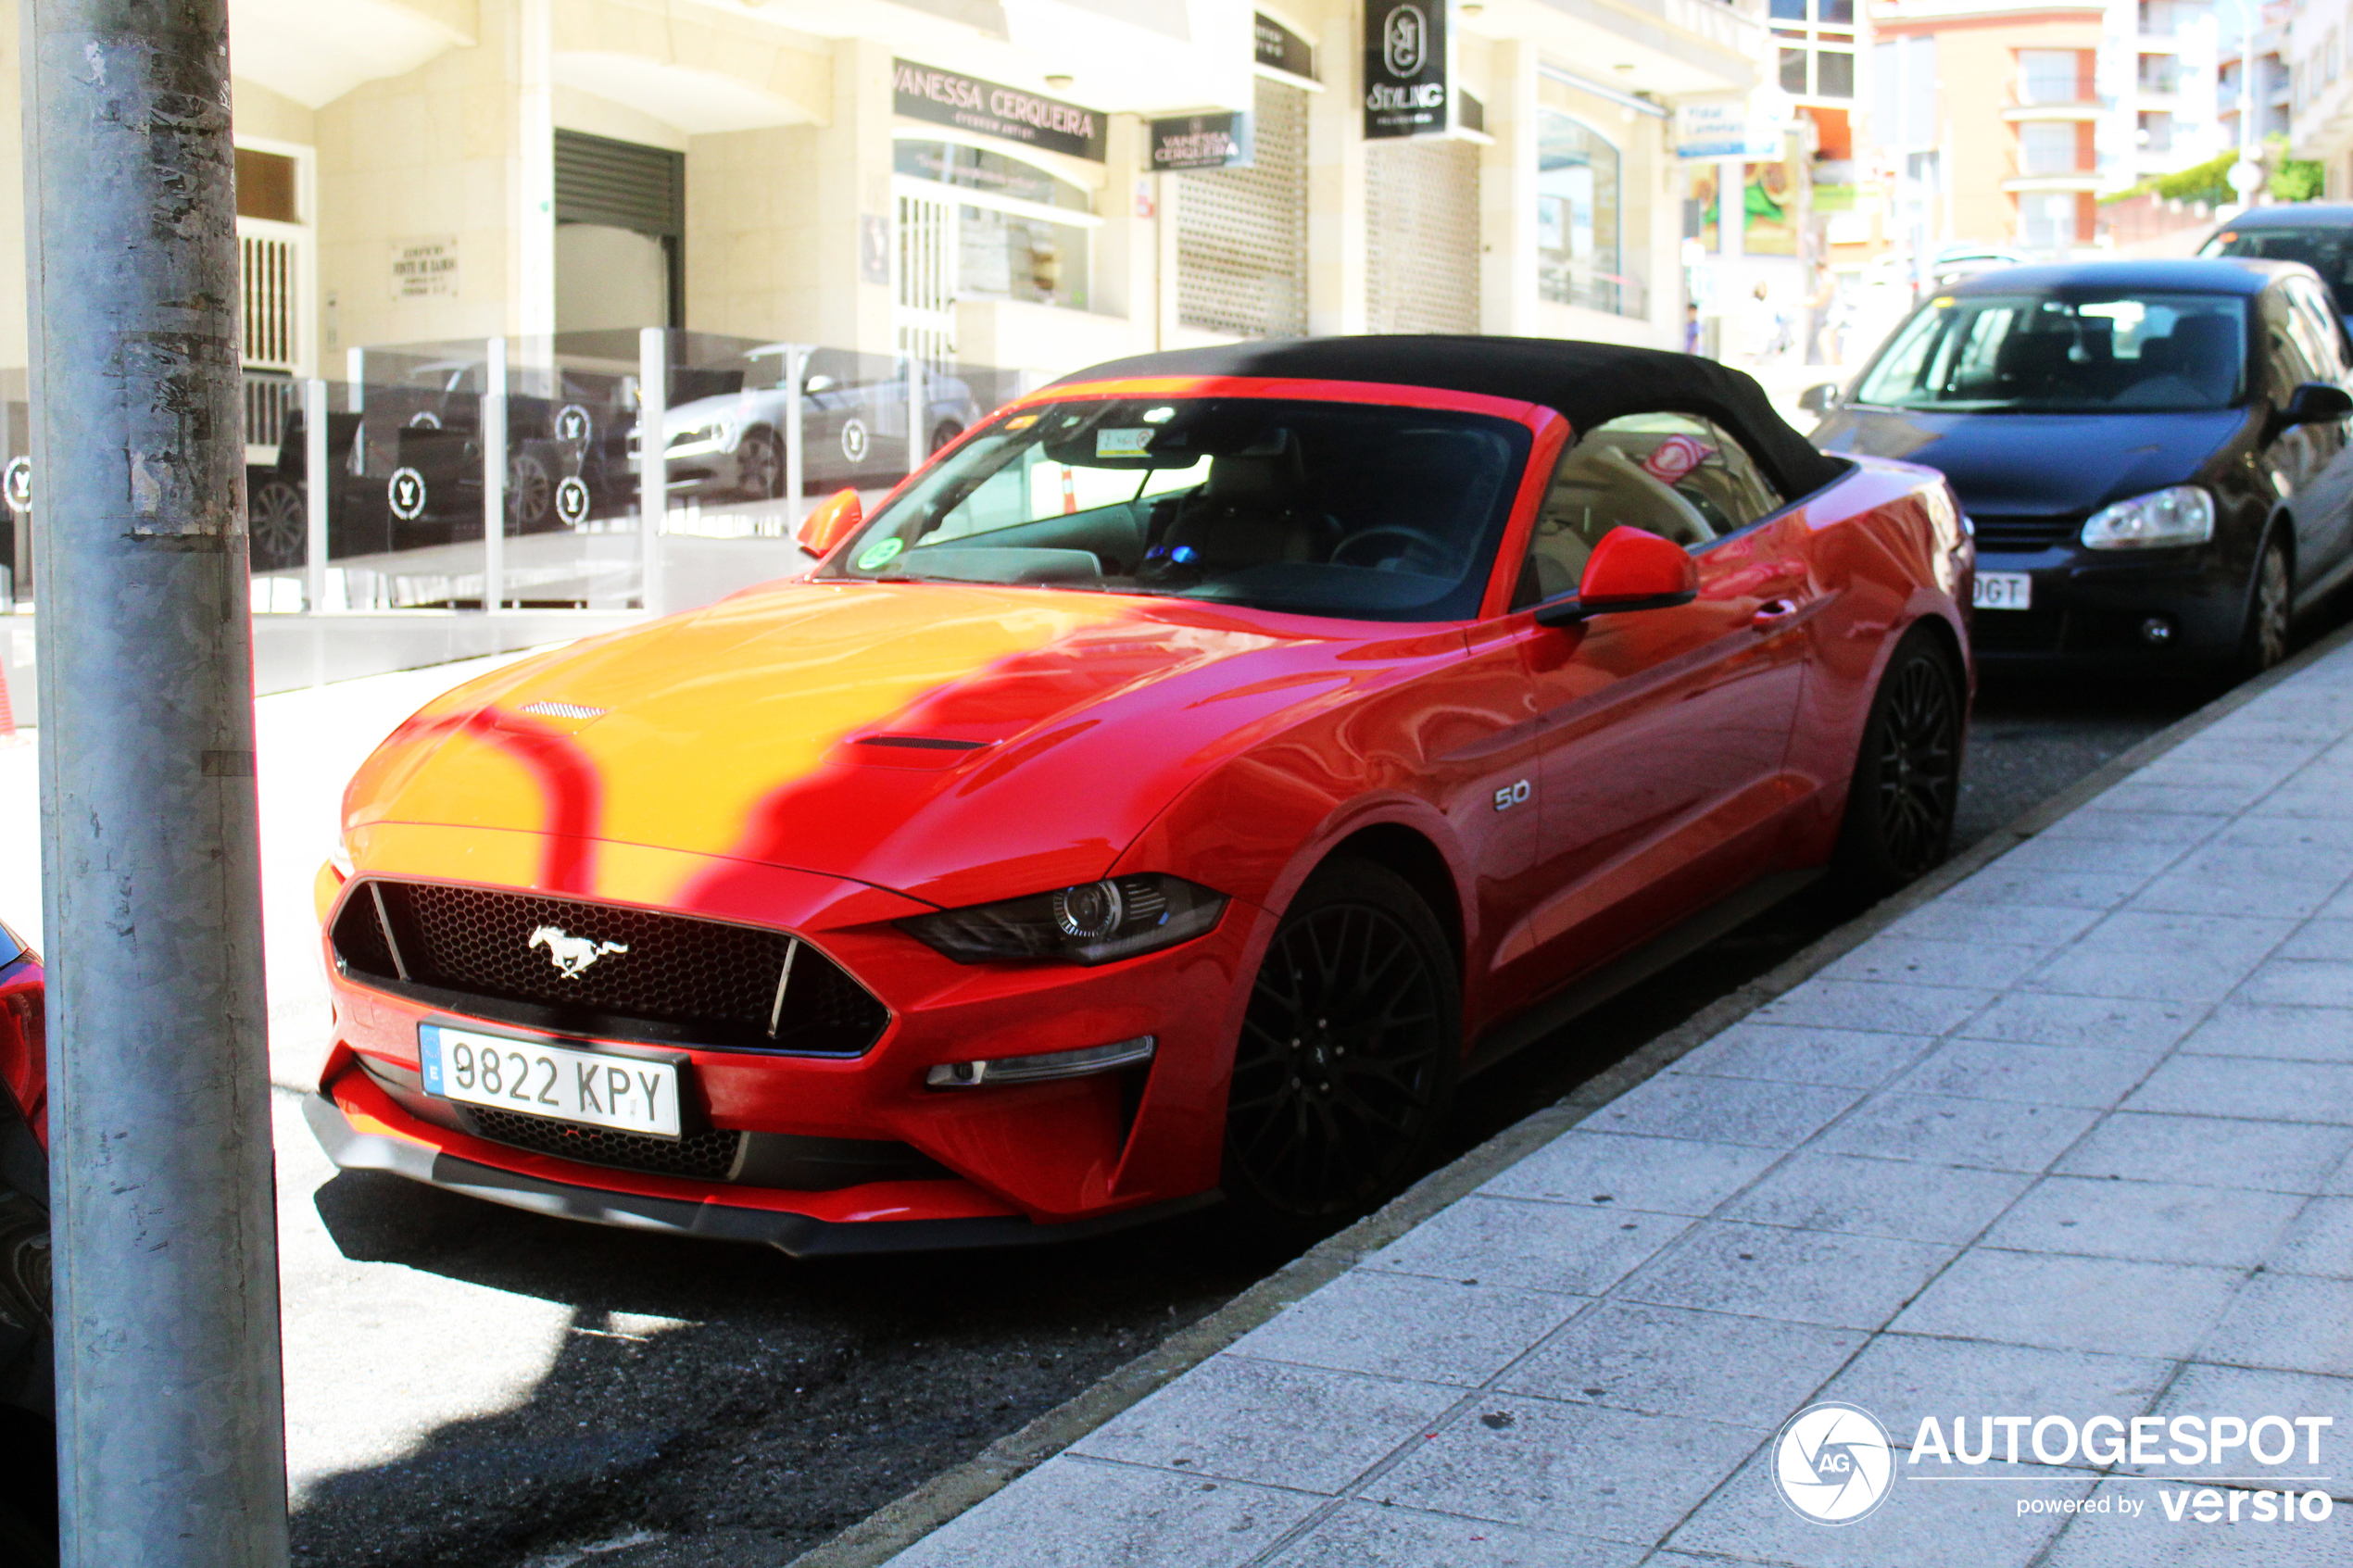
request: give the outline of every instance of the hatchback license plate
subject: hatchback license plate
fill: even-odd
[[[420,1028],[420,1054],[424,1091],[436,1097],[573,1123],[667,1137],[681,1135],[677,1065],[671,1063],[422,1024]]]
[[[2027,609],[2031,607],[2032,576],[2023,572],[1979,572],[1974,579],[1972,607],[1978,609]]]

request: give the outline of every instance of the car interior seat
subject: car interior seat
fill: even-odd
[[[1691,502],[1645,470],[1603,433],[1583,441],[1556,471],[1543,508],[1548,515],[1573,515],[1591,520],[1577,526],[1589,546],[1615,526],[1627,525],[1653,533],[1690,548],[1712,540],[1717,532]]]
[[[1302,445],[1293,432],[1280,428],[1241,452],[1213,457],[1203,484],[1183,497],[1165,531],[1148,549],[1139,575],[1155,579],[1227,572],[1272,563],[1325,561],[1341,534],[1338,523],[1315,502],[1306,479]]]

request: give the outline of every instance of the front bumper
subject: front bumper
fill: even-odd
[[[417,1029],[429,1022],[533,1037],[534,1033],[354,979],[327,953],[336,1026],[311,1121],[338,1164],[385,1170],[499,1200],[598,1221],[761,1240],[798,1252],[980,1245],[1070,1236],[1214,1198],[1218,1181],[1224,1092],[1249,973],[1270,922],[1259,909],[1237,899],[1213,932],[1167,950],[1091,969],[1062,964],[958,966],[896,929],[893,920],[929,907],[833,877],[611,844],[600,847],[594,898],[787,929],[824,952],[874,993],[892,1015],[878,1039],[858,1058],[678,1047],[691,1123],[712,1131],[744,1133],[742,1158],[723,1180],[587,1162],[489,1137],[467,1111],[421,1093]],[[497,874],[519,835],[489,830],[376,826],[354,845],[365,876],[427,876],[431,867],[468,866],[470,884],[532,891],[532,876]],[[925,1077],[937,1064],[1082,1048],[1148,1034],[1159,1042],[1150,1065],[1058,1082],[933,1089]],[[875,1228],[874,1243],[823,1238],[828,1227]],[[588,1048],[628,1042],[564,1035],[560,1043]],[[824,1181],[805,1173],[845,1149]]]
[[[1214,1192],[1135,1208],[1085,1221],[1044,1225],[1017,1214],[979,1214],[957,1218],[820,1217],[797,1211],[589,1185],[472,1159],[398,1135],[364,1113],[351,1113],[321,1093],[304,1098],[304,1118],[339,1169],[381,1171],[510,1207],[573,1220],[694,1237],[765,1245],[800,1258],[1030,1245],[1076,1240],[1166,1217],[1215,1201]]]
[[[1976,563],[1977,574],[2024,573],[2032,579],[2031,607],[2024,610],[1977,608],[1972,615],[1972,649],[1981,666],[1992,670],[2046,665],[2155,669],[2210,666],[2234,657],[2240,646],[2246,609],[2245,573],[2227,565],[2214,547],[2151,552],[2137,558],[2067,546],[2030,552],[1992,549],[1980,540]],[[2170,633],[2160,643],[2145,635],[2143,626],[2152,619],[2164,621]]]

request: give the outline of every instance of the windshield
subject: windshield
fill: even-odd
[[[2303,263],[2314,269],[2324,282],[2340,314],[2353,314],[2353,229],[2300,227],[2289,228],[2225,229],[2206,243],[2199,256],[2251,257]]]
[[[820,577],[1024,584],[1170,596],[1315,615],[1392,621],[1455,620],[1475,617],[1530,445],[1529,431],[1511,420],[1464,413],[1348,403],[1222,397],[1063,402],[1029,407],[982,430],[885,508],[820,571]]]
[[[2246,300],[2230,295],[2155,295],[2101,298],[2020,293],[1947,295],[1932,300],[1903,325],[1857,389],[1856,403],[1966,412],[2210,411],[2239,401],[2246,362]]]

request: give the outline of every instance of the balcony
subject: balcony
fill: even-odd
[[[2095,119],[2104,107],[2091,73],[2035,71],[2031,69],[2012,78],[2001,118],[2011,122],[2036,120],[2077,120]]]

